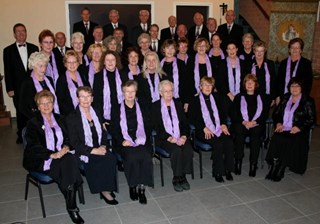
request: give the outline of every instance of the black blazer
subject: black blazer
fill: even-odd
[[[61,53],[59,48],[58,47],[54,47],[56,48],[53,48],[53,54],[54,52],[56,62],[59,75],[65,73],[66,69],[63,62],[63,57],[64,57]],[[66,47],[65,48],[65,52],[71,49],[72,48]]]
[[[38,108],[34,100],[34,98],[37,92],[35,87],[33,81],[32,77],[29,77],[22,83],[21,90],[20,98],[19,103],[19,108],[22,113],[29,119],[31,119],[35,114],[38,110]],[[54,86],[53,81],[51,77],[47,77],[49,80],[52,86],[53,88]]]
[[[191,52],[189,53],[194,52],[193,47],[194,43],[196,39],[195,33],[196,31],[196,26],[192,26],[188,31],[187,35],[188,37],[189,42],[189,46],[188,51]],[[199,36],[197,37],[201,37],[208,38],[207,35],[208,31],[207,27],[203,24],[201,32]]]
[[[137,41],[139,36],[143,33],[149,33],[150,26],[148,23],[148,27],[146,32],[141,28],[140,23],[139,24],[135,26],[132,28],[130,37],[130,41],[134,46],[138,46],[138,45]]]
[[[167,140],[170,136],[165,130],[164,125],[162,120],[161,107],[161,100],[157,100],[159,101],[154,102],[152,106],[152,120],[153,126],[155,130],[157,133],[156,138],[159,140],[163,141],[167,141]],[[179,121],[180,135],[183,136],[183,135],[188,137],[189,129],[189,125],[184,112],[182,104],[178,101],[174,99],[174,102],[176,109],[177,114]]]
[[[171,31],[170,27],[169,27],[162,29],[160,33],[160,39],[162,42],[162,44],[165,40],[169,39],[172,39],[171,32]],[[176,32],[177,28],[176,26],[175,31],[174,40],[177,41],[178,37],[177,33]]]
[[[26,134],[25,136],[27,144],[24,151],[23,164],[24,168],[31,171],[43,171],[44,161],[49,159],[51,154],[56,152],[47,149],[46,144],[45,132],[43,128],[44,123],[42,115],[38,112],[27,124]],[[57,123],[62,130],[63,134],[63,145],[69,145],[69,141],[64,121],[58,114],[54,114],[55,120],[56,118]]]
[[[91,152],[91,150],[95,147],[92,147],[85,145],[85,138],[83,125],[80,111],[79,106],[74,110],[67,116],[66,121],[71,146],[75,151],[78,156],[82,155],[89,156]],[[100,122],[100,123],[102,130],[101,145],[105,145],[106,146],[108,145],[107,134],[105,130],[103,128],[101,124],[102,120],[98,113],[96,113]]]
[[[95,26],[99,25],[98,24],[92,21],[90,21],[90,24],[88,33],[87,34],[86,29],[83,21],[79,21],[73,25],[73,33],[77,32],[81,32],[84,35],[85,39],[85,43],[83,47],[83,53],[85,54],[90,45],[94,43],[93,31]]]
[[[242,47],[242,41],[243,31],[243,27],[239,25],[234,23],[229,35],[228,32],[227,23],[224,24],[220,25],[219,24],[217,31],[221,36],[222,40],[221,49],[226,50],[227,45],[228,41],[235,41],[238,46],[239,49],[243,48]]]
[[[28,68],[27,71],[26,71],[20,56],[16,43],[14,43],[6,47],[3,51],[3,59],[5,78],[6,92],[13,91],[15,92],[15,98],[19,99],[20,92],[21,90],[21,86],[24,80],[26,80],[30,75],[31,72]],[[26,44],[28,57],[29,58],[32,53],[40,50],[39,49],[36,45],[27,42],[27,46]]]
[[[104,26],[103,25],[104,38],[110,36],[108,35],[113,35],[114,28],[112,24],[110,23],[109,23]],[[118,23],[118,28],[121,28],[123,30],[124,34],[123,40],[127,41],[128,39],[128,33],[127,28],[124,24]]]

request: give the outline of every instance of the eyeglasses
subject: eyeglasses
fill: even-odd
[[[45,44],[49,45],[50,43],[50,45],[55,43],[52,41],[43,41],[42,44]]]
[[[297,84],[292,84],[294,85],[290,85],[290,88],[296,88],[301,86]]]
[[[168,94],[173,92],[173,90],[168,90],[164,91],[160,91],[163,93]]]
[[[90,95],[86,96],[79,96],[80,99],[91,99],[93,97]]]
[[[53,102],[48,102],[44,103],[40,103],[37,105],[44,107],[45,106],[49,106],[53,104]]]
[[[74,64],[78,63],[78,61],[67,61],[67,64]]]

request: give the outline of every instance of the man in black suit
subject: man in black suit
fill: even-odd
[[[207,28],[204,24],[204,18],[202,14],[198,12],[196,12],[193,17],[193,20],[195,25],[191,27],[188,31],[188,34],[189,46],[192,46],[188,49],[191,50],[193,49],[193,45],[195,41],[198,37],[202,37],[206,38],[207,32],[208,32]]]
[[[161,52],[161,47],[162,43],[158,38],[159,30],[159,26],[156,24],[152,24],[150,27],[149,33],[151,38],[151,42],[150,49],[158,54],[160,61],[163,57],[163,56]]]
[[[23,24],[19,23],[14,25],[13,29],[14,35],[16,42],[6,47],[3,51],[3,60],[5,76],[5,80],[6,90],[9,97],[13,98],[13,102],[16,109],[17,126],[18,130],[17,133],[18,137],[16,141],[17,145],[22,143],[22,135],[21,137],[22,130],[26,125],[27,119],[21,112],[19,109],[19,102],[21,86],[22,82],[29,77],[31,72],[28,68],[28,59],[30,55],[34,52],[38,51],[39,49],[36,45],[26,42],[27,37],[27,33],[26,28]]]
[[[85,37],[85,41],[82,52],[85,54],[86,53],[89,46],[94,43],[93,33],[94,27],[98,25],[98,24],[92,21],[90,21],[90,14],[91,16],[90,9],[86,7],[81,10],[81,15],[82,21],[80,21],[74,24],[73,27],[73,33],[77,32],[81,32],[84,36]]]
[[[216,33],[217,29],[217,22],[215,18],[210,17],[210,18],[207,19],[207,23],[206,26],[208,30],[206,37],[206,39],[208,39],[211,46],[211,41],[212,35]]]
[[[188,34],[188,30],[186,25],[184,24],[179,24],[177,27],[177,32],[176,30],[177,36],[177,40],[184,39],[182,38],[188,39],[187,32]]]
[[[65,47],[66,41],[66,37],[64,33],[62,32],[58,32],[55,34],[55,38],[56,46],[57,47],[53,48],[53,53],[54,53],[57,65],[57,70],[58,68],[59,75],[61,75],[65,73],[66,69],[63,63],[63,58],[67,50],[68,50],[72,49],[66,46]]]
[[[94,42],[96,44],[102,44],[103,46],[103,40],[104,36],[103,27],[99,25],[95,27],[93,32]]]
[[[127,42],[128,38],[127,27],[119,22],[119,17],[120,19],[119,13],[117,10],[113,9],[109,11],[109,17],[110,23],[106,24],[103,28],[104,33],[104,37],[109,37],[107,36],[113,35],[113,33],[116,28],[120,28],[123,30],[124,34],[124,40],[126,40]]]
[[[162,29],[160,33],[160,38],[161,42],[163,42],[167,39],[172,39],[177,40],[178,38],[176,31],[176,29],[177,21],[175,16],[171,15],[168,19],[168,21],[169,27]]]
[[[149,31],[149,27],[148,22],[150,15],[149,11],[147,10],[140,10],[139,12],[139,16],[140,24],[137,25],[132,28],[131,36],[130,41],[134,46],[138,46],[137,40],[140,35],[140,34],[144,33],[148,33]]]
[[[241,47],[243,32],[243,27],[235,23],[234,22],[236,18],[235,13],[233,10],[228,10],[226,13],[225,18],[227,22],[227,23],[220,25],[219,26],[217,32],[221,35],[222,39],[221,49],[226,50],[227,45],[228,41],[233,41],[237,44],[238,48]]]

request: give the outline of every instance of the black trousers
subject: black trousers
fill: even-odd
[[[156,146],[158,146],[162,148],[168,152],[171,156],[170,155],[171,166],[173,171],[173,175],[176,176],[182,176],[186,174],[190,174],[192,173],[193,165],[193,149],[191,144],[189,140],[187,140],[183,146],[179,146],[176,144],[171,143],[167,141],[161,140],[156,140]]]
[[[117,187],[116,176],[116,159],[114,155],[110,152],[108,151],[105,156],[99,155],[92,155],[92,153],[89,157],[89,162],[84,164],[84,169],[86,177],[90,190],[91,193],[99,193],[105,191],[116,191]]]
[[[224,174],[226,170],[232,172],[234,171],[234,159],[233,142],[231,137],[222,133],[220,137],[214,136],[213,138],[209,139],[205,139],[204,133],[197,133],[197,136],[196,136],[199,140],[212,146],[213,150],[212,149],[213,170],[214,174],[219,174],[223,175]]]
[[[235,159],[241,160],[244,156],[245,139],[248,135],[250,139],[249,145],[250,147],[250,157],[249,159],[250,163],[257,163],[259,155],[262,138],[263,135],[265,130],[265,125],[258,124],[260,125],[257,126],[249,129],[249,130],[245,128],[245,126],[240,123],[235,123],[233,124],[232,124],[234,136],[235,154]]]
[[[49,170],[45,172],[48,175],[56,182],[57,182],[59,187],[62,192],[66,192],[65,191],[69,185],[74,185],[79,186],[83,181],[80,173],[78,159],[73,155],[69,153],[66,153],[62,158],[58,159],[53,159]]]
[[[22,138],[22,131],[25,126],[26,128],[26,126],[28,119],[24,114],[20,112],[19,105],[18,96],[14,96],[13,98],[13,102],[16,110],[16,112],[17,130],[18,128],[17,133],[18,138]]]
[[[122,147],[121,152],[122,157],[123,155],[124,172],[129,186],[133,187],[139,184],[142,184],[148,186],[152,186],[153,182],[153,166],[150,147],[139,145],[141,146],[133,147]]]

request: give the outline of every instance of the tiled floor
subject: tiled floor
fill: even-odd
[[[234,176],[234,181],[217,184],[211,176],[211,163],[208,153],[204,155],[204,173],[203,180],[199,178],[198,157],[195,153],[194,161],[195,179],[188,178],[191,185],[191,190],[178,193],[173,190],[171,183],[172,176],[168,160],[165,160],[165,187],[160,186],[159,164],[154,166],[155,182],[155,189],[147,188],[148,205],[143,205],[129,200],[128,189],[123,173],[119,173],[120,194],[116,194],[120,204],[116,206],[108,206],[96,195],[91,195],[85,182],[85,205],[79,205],[82,217],[90,224],[142,224],[146,223],[161,224],[233,224],[284,223],[299,224],[320,223],[320,128],[316,128],[313,133],[312,143],[310,152],[308,170],[304,176],[286,172],[285,178],[279,183],[270,182],[264,179],[267,171],[267,167],[257,172],[257,178],[248,178],[248,163],[246,158],[242,176]],[[48,218],[43,219],[38,194],[35,188],[31,184],[28,201],[24,201],[24,191],[26,172],[22,167],[22,145],[15,145],[15,128],[0,127],[0,223],[12,223],[19,222],[31,224],[51,223],[58,224],[71,223],[65,209],[64,200],[56,185],[52,184],[43,187],[44,199]]]

